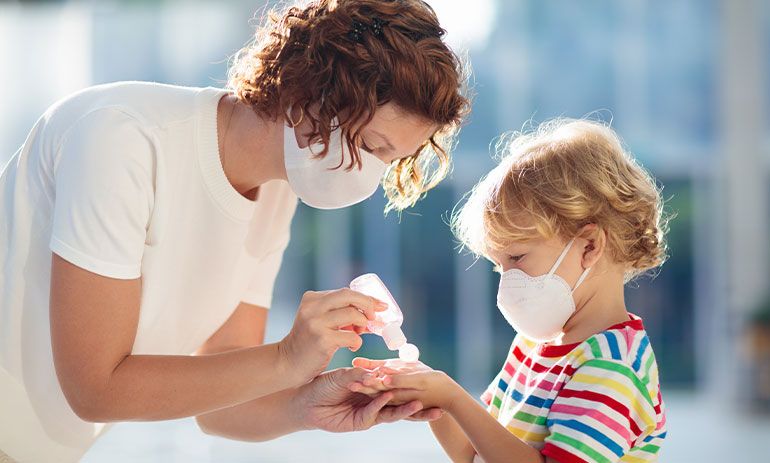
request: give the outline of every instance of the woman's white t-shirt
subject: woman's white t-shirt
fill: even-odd
[[[64,398],[54,370],[49,327],[49,292],[52,251],[66,260],[93,273],[117,279],[143,278],[138,328],[133,349],[134,354],[190,354],[222,325],[240,302],[269,307],[273,284],[289,239],[289,227],[298,200],[285,181],[272,181],[262,186],[256,203],[243,197],[229,184],[222,167],[218,150],[217,105],[227,91],[213,88],[188,88],[148,83],[128,82],[93,87],[75,94],[52,106],[37,123],[22,146],[0,175],[0,442],[0,449],[19,462],[76,462],[106,429],[106,425],[84,422],[75,415]]]

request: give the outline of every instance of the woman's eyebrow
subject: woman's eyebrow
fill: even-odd
[[[371,130],[372,134],[377,136],[381,138],[385,143],[390,151],[395,151],[395,150],[394,146],[393,146],[385,135],[375,130]]]

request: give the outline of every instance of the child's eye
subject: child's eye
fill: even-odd
[[[523,254],[521,255],[510,255],[508,256],[510,261],[511,261],[514,263],[519,263],[524,256]]]

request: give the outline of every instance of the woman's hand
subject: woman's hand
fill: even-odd
[[[360,348],[362,340],[359,334],[365,331],[368,321],[375,319],[375,312],[385,310],[387,305],[376,299],[346,288],[334,291],[316,292],[307,292],[303,295],[291,332],[277,345],[284,361],[296,375],[296,383],[303,383],[315,377],[325,369],[339,347],[349,347],[353,352]]]
[[[302,387],[294,403],[297,407],[306,428],[323,430],[333,432],[344,432],[365,430],[377,424],[397,421],[406,418],[419,421],[428,421],[436,419],[442,415],[439,410],[423,410],[422,404],[417,400],[408,401],[398,406],[388,406],[387,404],[393,397],[393,392],[385,392],[373,398],[363,394],[356,393],[349,391],[349,385],[362,380],[368,372],[360,368],[342,368],[324,373]]]

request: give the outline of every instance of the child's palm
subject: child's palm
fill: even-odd
[[[404,374],[425,371],[432,371],[432,369],[421,362],[405,362],[399,359],[379,360],[374,360],[362,358],[357,358],[352,361],[355,367],[363,368],[369,371],[370,375],[360,382],[353,383],[348,387],[352,391],[367,395],[373,397],[392,388],[384,385],[382,381],[386,375]]]

